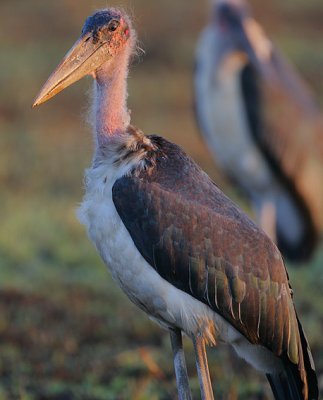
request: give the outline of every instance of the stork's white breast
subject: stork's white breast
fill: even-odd
[[[198,332],[202,329],[207,329],[208,321],[213,321],[216,325],[222,340],[233,341],[239,334],[219,316],[207,306],[189,295],[173,286],[159,275],[152,266],[150,266],[137,249],[130,235],[117,212],[112,197],[112,188],[115,181],[126,171],[121,171],[108,164],[86,171],[86,184],[87,188],[84,200],[78,212],[79,219],[87,228],[89,236],[99,252],[103,260],[111,272],[113,278],[132,301],[145,311],[153,318],[165,325],[178,327],[182,329],[189,335],[200,333],[209,335],[209,332]],[[210,342],[215,338],[207,337]]]

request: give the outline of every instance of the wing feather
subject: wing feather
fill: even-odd
[[[302,252],[306,248],[309,255],[317,242],[317,233],[323,231],[323,212],[321,206],[323,202],[323,189],[321,184],[323,176],[323,117],[309,89],[289,63],[274,47],[271,56],[264,65],[256,67],[248,63],[241,76],[242,92],[250,128],[256,142],[278,177],[282,180],[286,190],[290,191],[304,217],[304,224],[307,224],[306,231],[302,243]],[[282,249],[287,245],[281,242]]]
[[[140,253],[159,274],[173,285],[208,305],[223,317],[252,343],[264,345],[278,356],[286,354],[293,363],[299,364],[299,368],[303,369],[300,353],[300,340],[298,327],[286,271],[279,252],[276,247],[259,228],[229,200],[205,174],[178,147],[158,138],[152,138],[163,150],[157,159],[153,170],[142,172],[139,176],[135,174],[119,179],[113,187],[113,200],[118,212]]]

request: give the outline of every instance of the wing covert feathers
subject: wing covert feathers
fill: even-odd
[[[251,343],[263,345],[279,357],[283,357],[297,369],[304,391],[307,391],[307,377],[309,364],[304,365],[303,349],[305,340],[295,312],[286,271],[279,252],[276,247],[259,228],[228,199],[199,167],[178,147],[158,137],[149,137],[157,148],[154,166],[151,170],[133,174],[118,180],[113,187],[113,201],[120,216],[139,251],[149,264],[165,279],[179,289],[185,291],[217,312],[248,339]]]

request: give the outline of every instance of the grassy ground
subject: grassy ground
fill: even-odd
[[[35,112],[30,109],[33,98],[49,73],[76,38],[85,17],[96,8],[105,6],[107,1],[59,0],[54,2],[3,0],[1,4],[0,59],[0,185],[0,400],[15,399],[99,399],[173,399],[176,394],[168,335],[161,331],[130,303],[114,284],[75,217],[75,210],[82,196],[82,171],[90,163],[92,146],[90,130],[85,123],[87,104],[84,94],[90,87],[90,80],[82,81]],[[159,133],[182,145],[227,192],[244,206],[239,197],[218,173],[197,132],[192,114],[191,78],[194,48],[198,34],[207,17],[206,2],[181,0],[157,2],[135,0],[121,3],[134,14],[145,55],[135,61],[130,78],[130,101],[134,123],[148,133]],[[314,88],[319,101],[323,101],[323,59],[321,45],[323,8],[319,0],[287,0],[282,3],[276,0],[266,5],[259,0],[253,0],[256,15]],[[323,373],[323,314],[322,275],[323,251],[319,251],[312,263],[297,270],[290,268],[297,304],[312,346],[320,377]],[[209,351],[216,396],[222,399],[270,399],[269,391],[264,379],[239,360],[225,347]],[[198,399],[198,388],[193,359],[189,354],[188,363],[194,395]],[[191,355],[191,343],[185,342]]]

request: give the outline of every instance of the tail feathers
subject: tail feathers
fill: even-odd
[[[287,188],[280,187],[277,191],[276,196],[276,214],[277,222],[276,231],[278,246],[285,257],[294,262],[304,262],[311,258],[316,247],[318,238],[318,234],[315,227],[309,211],[296,192],[292,193]]]
[[[299,321],[298,316],[297,319],[299,330],[301,343],[302,347],[304,363],[304,368],[306,372],[307,380],[308,400],[317,400],[319,397],[319,393],[317,375],[316,375],[314,363],[309,345],[301,324]]]
[[[300,339],[300,344],[301,346],[299,354],[301,358],[299,365],[294,364],[288,359],[287,355],[281,356],[282,363],[284,368],[282,372],[275,374],[267,374],[267,378],[269,382],[276,400],[318,400],[319,396],[318,383],[311,352],[305,335],[301,325],[297,317]]]
[[[295,377],[290,368],[286,367],[281,373],[277,374],[267,374],[267,378],[269,382],[275,398],[275,400],[304,400],[305,398],[303,395],[301,381]]]

